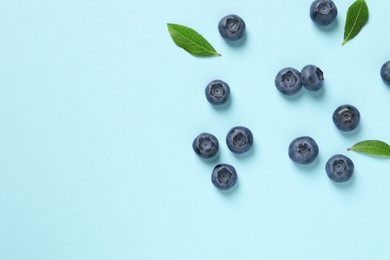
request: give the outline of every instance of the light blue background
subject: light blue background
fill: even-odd
[[[380,66],[390,58],[390,40],[388,36],[390,1],[368,1],[371,19],[355,39],[341,47],[346,11],[352,0],[336,2],[339,12],[336,26],[324,30],[314,26],[308,14],[311,1],[248,1],[118,0],[1,1],[0,21],[0,260],[89,259],[198,259],[390,259],[390,160],[346,151],[347,147],[365,139],[379,139],[390,142],[389,128],[390,88],[383,83],[379,75]],[[273,83],[276,73],[287,65],[299,69],[307,64],[317,64],[324,72],[326,84],[322,92],[314,94],[304,90],[295,98],[287,98],[278,92]],[[174,45],[166,27],[167,21],[190,26],[206,37],[223,56],[213,58],[195,58]],[[293,138],[310,134],[320,146],[319,158],[310,166],[298,166],[288,158],[287,148]],[[324,169],[327,159],[335,153],[344,153],[354,161],[356,170],[351,182],[338,186],[329,180]],[[247,23],[247,40],[238,46],[227,44],[218,34],[217,25],[222,16],[233,13],[240,15]],[[244,156],[235,156],[227,149],[224,139],[228,130],[237,124],[251,128],[255,139],[253,151]],[[347,134],[339,132],[332,123],[331,116],[336,107],[345,103],[354,104],[360,111],[363,118],[357,131]],[[206,162],[194,155],[191,144],[195,136],[205,131],[215,134],[222,144],[218,161]],[[239,173],[239,184],[232,192],[222,193],[211,184],[210,173],[217,162],[231,163]],[[204,91],[206,84],[216,78],[225,80],[231,86],[232,102],[227,109],[216,109],[205,100]]]

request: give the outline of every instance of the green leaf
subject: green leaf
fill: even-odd
[[[390,156],[390,146],[386,143],[382,141],[374,140],[365,140],[367,141],[363,141],[356,144],[347,150],[351,150],[370,154],[384,156]]]
[[[191,54],[199,56],[221,56],[207,40],[201,35],[191,28],[182,25],[169,23],[167,25],[170,34],[173,40],[177,45],[185,50]]]
[[[344,32],[344,40],[342,44],[343,45],[348,41],[353,38],[359,33],[362,28],[366,23],[368,19],[369,14],[368,13],[368,7],[365,1],[366,0],[357,0],[348,8]]]

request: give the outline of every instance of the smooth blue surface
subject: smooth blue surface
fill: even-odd
[[[390,89],[380,78],[380,68],[390,57],[388,30],[389,1],[368,1],[371,19],[356,38],[341,47],[346,10],[353,1],[336,1],[339,12],[336,25],[325,29],[315,26],[309,16],[310,1],[218,1],[149,0],[143,1],[105,0],[33,1],[1,1],[0,17],[0,260],[89,259],[187,259],[390,259],[390,160],[346,151],[347,147],[365,139],[378,139],[390,142],[389,125]],[[324,90],[315,94],[303,89],[297,97],[287,98],[277,91],[274,85],[274,77],[281,68],[289,66],[299,69],[308,64],[315,64],[323,70],[325,78]],[[223,56],[213,58],[195,58],[174,45],[166,27],[167,21],[190,26],[205,36]],[[301,134],[315,138],[320,150],[319,157],[311,166],[298,166],[289,159],[287,152],[290,141]],[[327,159],[338,152],[348,155],[355,162],[355,176],[343,186],[329,181],[324,169]],[[239,14],[247,23],[247,36],[242,44],[228,44],[219,35],[217,27],[220,18],[231,13]],[[245,156],[235,156],[225,146],[225,136],[230,127],[243,125],[251,129],[254,136],[254,149]],[[336,107],[346,102],[355,105],[362,115],[360,127],[354,133],[340,133],[332,123],[332,114]],[[221,145],[220,156],[216,161],[206,162],[197,157],[191,147],[193,138],[204,130],[218,136]],[[232,192],[222,193],[212,185],[210,178],[213,167],[219,162],[233,164],[238,173],[238,185]],[[231,86],[231,104],[223,109],[216,109],[208,103],[204,95],[204,87],[213,79],[222,79]]]

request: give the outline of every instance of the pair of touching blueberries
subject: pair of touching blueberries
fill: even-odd
[[[316,65],[307,65],[300,72],[294,68],[288,67],[281,70],[277,73],[275,80],[275,87],[283,94],[289,96],[293,95],[299,92],[303,86],[310,91],[319,91],[323,86],[324,77],[322,71]],[[319,151],[318,146],[314,139],[308,136],[301,136],[293,140],[288,147],[288,154],[291,160],[296,163],[306,165],[311,163],[317,158]],[[340,154],[336,154],[329,159],[325,166],[326,173],[330,179],[336,182],[344,182],[349,180],[352,176],[354,169],[354,163],[347,157]],[[237,154],[242,154],[248,152],[251,148],[253,144],[253,134],[248,128],[241,126],[237,126],[230,129],[226,136],[226,144],[230,151]],[[360,121],[360,114],[357,108],[351,105],[348,104],[339,106],[334,112],[332,118],[336,127],[341,131],[346,132],[354,130],[358,125]],[[332,0],[315,0],[310,7],[310,16],[313,22],[320,26],[326,26],[335,21],[337,14],[337,9]],[[242,18],[236,15],[229,15],[222,18],[217,26],[220,34],[225,40],[232,41],[240,40],[244,35],[246,25]],[[233,187],[237,181],[237,173],[235,169],[232,165],[222,163],[215,166],[212,172],[211,181],[218,189],[227,190]],[[197,155],[205,159],[209,159],[213,158],[217,155],[219,148],[219,143],[217,138],[213,135],[209,133],[201,133],[194,140],[192,145],[193,149]],[[222,105],[228,102],[230,94],[230,88],[228,84],[221,80],[214,80],[206,86],[205,93],[207,100],[214,105]],[[382,66],[380,74],[383,80],[390,85],[390,60]]]

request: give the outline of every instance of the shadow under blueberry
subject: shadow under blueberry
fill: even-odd
[[[316,99],[320,99],[323,98],[323,97],[325,93],[326,84],[324,82],[324,85],[317,91],[310,91],[306,89],[305,89],[310,95],[311,96]]]
[[[361,131],[361,129],[360,124],[358,127],[351,131],[341,131],[339,129],[339,133],[340,131],[341,133],[345,138],[351,138],[355,137],[359,135]],[[351,145],[353,145],[352,143]]]
[[[208,159],[200,157],[198,158],[205,163],[210,164],[215,164],[218,160],[219,162],[220,156],[220,151],[218,150],[217,154],[211,158]]]
[[[241,154],[233,153],[234,157],[240,160],[245,159],[251,157],[253,157],[255,153],[256,148],[255,145],[256,144],[253,144],[249,151],[246,152]]]
[[[216,190],[224,196],[227,197],[232,196],[232,194],[234,194],[239,187],[239,179],[237,179],[237,181],[235,185],[231,188],[227,190],[220,190],[216,188]]]
[[[232,96],[230,95],[228,99],[225,103],[220,105],[210,104],[215,110],[221,111],[226,110],[230,108],[232,103]]]
[[[302,89],[300,91],[293,95],[286,95],[282,93],[280,93],[283,97],[284,98],[288,101],[292,101],[291,102],[300,99],[303,94],[303,92],[306,92]],[[305,87],[301,87],[303,88]]]
[[[229,40],[225,40],[226,44],[232,47],[233,47],[237,48],[242,46],[246,43],[247,39],[248,35],[247,37],[248,32],[246,31],[241,39],[234,41]]]
[[[330,24],[326,26],[323,26],[315,24],[316,27],[322,31],[328,32],[329,31],[335,30],[335,28],[337,28],[339,24],[337,17],[336,20]]]
[[[329,179],[329,181],[331,181],[336,188],[340,190],[344,190],[349,189],[355,185],[356,179],[356,172],[354,172],[352,176],[348,181],[344,182],[336,182]]]
[[[321,161],[321,159],[318,155],[317,157],[312,163],[308,164],[302,164],[291,162],[301,171],[307,173],[314,173],[319,166]]]

